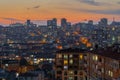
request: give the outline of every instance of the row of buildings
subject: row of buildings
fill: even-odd
[[[103,47],[110,46],[115,43],[120,43],[120,22],[114,21],[110,24],[108,24],[108,20],[107,18],[103,18],[97,23],[99,24],[93,24],[95,23],[91,20],[90,20],[86,22],[81,22],[73,24],[69,23],[67,19],[63,18],[61,20],[61,25],[56,24],[58,23],[58,22],[56,18],[54,18],[50,20],[47,20],[47,25],[41,25],[37,26],[34,24],[29,20],[26,21],[25,24],[16,23],[11,25],[7,27],[0,27],[0,44],[5,43],[25,43],[34,42],[32,43],[41,42],[51,42],[53,43],[56,42],[60,43],[56,45],[62,45],[63,47],[68,46],[76,46],[80,44],[79,38],[82,36],[86,37],[92,44],[93,48],[96,44],[100,46],[98,47]]]

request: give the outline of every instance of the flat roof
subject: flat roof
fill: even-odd
[[[56,52],[57,53],[77,53],[86,52],[88,50],[77,48],[70,48],[66,49],[63,49]]]
[[[103,56],[108,57],[113,59],[120,60],[120,48],[119,48],[108,47],[104,49],[100,49],[92,51],[91,52],[91,53]]]

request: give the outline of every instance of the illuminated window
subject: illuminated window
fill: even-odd
[[[93,60],[97,61],[98,60],[98,56],[96,55],[94,55],[93,58]]]
[[[72,53],[70,56],[69,54],[69,58],[72,58],[73,57]]]
[[[113,72],[109,70],[108,73],[109,76],[113,77]]]
[[[98,60],[98,56],[95,56],[95,60],[97,61]]]
[[[73,60],[71,58],[69,61],[70,64],[73,64]]]
[[[64,59],[68,59],[68,55],[64,55]]]
[[[58,58],[62,58],[62,54],[58,54]]]
[[[74,77],[68,77],[68,80],[74,80]]]
[[[115,28],[115,27],[113,27],[112,29],[114,32]]]
[[[74,72],[73,71],[69,71],[69,75],[74,75]]]
[[[111,72],[111,71],[109,69],[108,74],[109,76]]]
[[[68,69],[68,66],[64,66],[64,69]]]
[[[112,70],[110,76],[113,77],[113,73]]]
[[[81,53],[79,56],[80,59],[83,59],[83,55]]]
[[[64,60],[64,65],[67,65],[68,63],[68,61],[66,60]]]

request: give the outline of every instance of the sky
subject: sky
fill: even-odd
[[[0,0],[0,24],[9,24],[13,22],[25,22],[26,19],[30,19],[34,21],[35,22],[42,22],[42,23],[48,19],[57,18],[59,20],[65,17],[69,21],[74,23],[77,22],[83,22],[85,20],[91,20],[91,19],[95,21],[99,21],[101,17],[102,18],[108,18],[110,22],[111,21],[112,21],[114,16],[115,20],[120,21],[120,0]]]

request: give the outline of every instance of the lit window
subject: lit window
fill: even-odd
[[[68,80],[74,80],[74,77],[68,77]]]
[[[58,54],[58,58],[62,58],[62,54]]]
[[[73,60],[71,58],[69,61],[70,64],[73,64]]]
[[[64,69],[68,69],[68,66],[64,66]]]
[[[72,58],[73,57],[72,53],[70,56],[69,54],[69,58]]]
[[[110,69],[108,72],[108,75],[110,75]]]
[[[66,60],[64,60],[64,65],[67,65],[68,63],[68,61]]]
[[[74,75],[74,72],[73,71],[69,71],[69,75]]]
[[[111,70],[111,75],[109,76],[113,77],[113,72]]]
[[[94,55],[93,58],[93,60],[97,61],[98,60],[98,56],[96,55]]]
[[[64,55],[64,59],[68,59],[68,55]]]
[[[98,56],[95,56],[95,60],[97,61],[98,60]]]
[[[80,59],[83,59],[83,55],[81,53],[79,56]]]
[[[115,27],[113,27],[112,29],[114,32],[115,28]]]
[[[109,70],[108,73],[109,76],[113,77],[113,72]]]
[[[8,64],[5,64],[6,67],[8,67]]]

